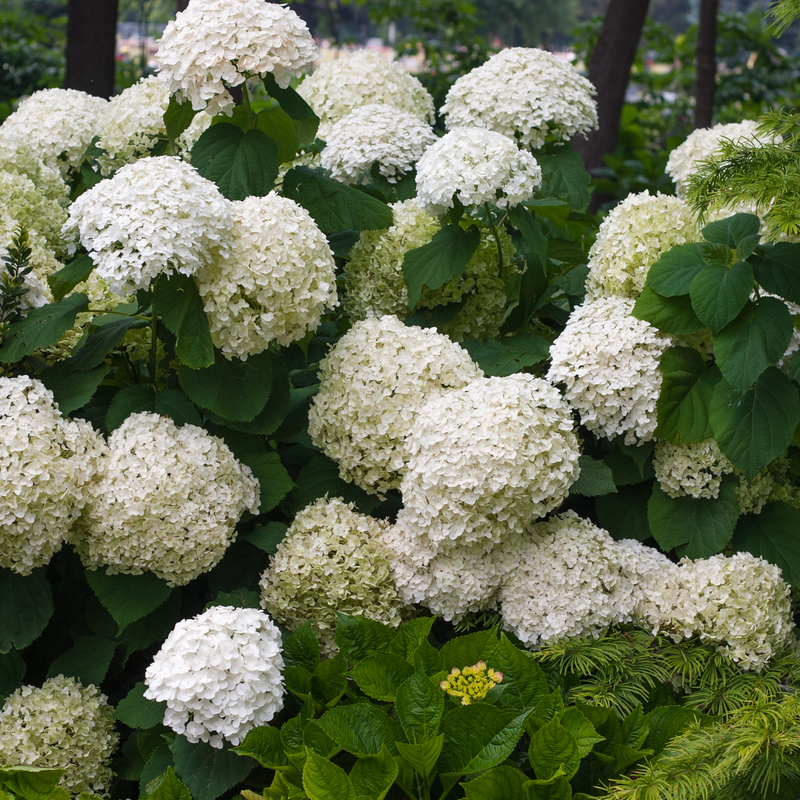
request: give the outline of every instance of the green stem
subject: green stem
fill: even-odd
[[[151,341],[150,364],[150,382],[155,392],[157,393],[156,377],[157,355],[157,316],[155,306],[155,302],[151,307]]]
[[[499,276],[502,280],[504,269],[504,262],[501,243],[498,230],[496,226],[488,204],[489,203],[485,203],[485,207],[490,227],[496,242],[498,255],[498,260]]]
[[[256,126],[256,116],[252,110],[249,92],[245,81],[241,84],[242,88],[242,95],[247,112],[249,125],[250,129],[254,129]]]

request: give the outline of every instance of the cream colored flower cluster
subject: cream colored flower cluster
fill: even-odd
[[[651,195],[646,191],[638,194],[630,195],[613,209],[602,223],[589,254],[589,272],[586,284],[587,298],[592,299],[615,295],[624,295],[635,299],[643,289],[649,268],[665,253],[677,245],[701,240],[700,230],[693,212],[681,199],[661,194]]]
[[[102,440],[87,422],[63,420],[50,391],[39,381],[26,376],[12,378],[0,377],[0,484],[3,488],[0,504],[0,566],[27,576],[35,568],[46,564],[61,547],[87,499],[88,483],[94,473],[94,461],[102,446]]]
[[[582,424],[609,440],[622,434],[627,444],[651,440],[657,424],[656,403],[660,392],[662,377],[659,367],[661,356],[671,342],[670,338],[661,334],[653,326],[630,315],[635,301],[623,297],[613,296],[586,302],[573,310],[563,331],[555,341],[550,352],[552,362],[546,378],[552,383],[565,385],[565,399],[570,406],[579,412]]]
[[[399,486],[408,458],[405,440],[422,405],[431,398],[461,387],[483,374],[466,352],[447,337],[433,330],[404,326],[396,317],[386,316],[379,319],[367,319],[357,323],[339,341],[321,362],[319,374],[320,390],[313,400],[309,412],[309,433],[314,443],[338,464],[341,477],[372,493],[382,494]]]
[[[318,57],[318,50],[306,25],[295,12],[281,5],[255,0],[236,0],[230,3],[219,0],[192,0],[189,6],[166,26],[156,56],[160,70],[159,76],[179,100],[188,100],[195,110],[207,109],[210,115],[231,108],[234,103],[227,89],[241,84],[249,78],[264,77],[271,72],[279,86],[286,88],[292,76]]]
[[[11,172],[26,176],[33,182],[37,190],[50,200],[56,200],[61,205],[66,207],[69,203],[69,188],[62,176],[60,170],[56,167],[46,165],[44,161],[36,152],[34,148],[23,141],[3,134],[3,129],[0,125],[0,169],[6,172]]]
[[[79,167],[87,148],[91,142],[108,107],[107,100],[74,89],[44,89],[34,93],[20,103],[18,108],[0,126],[0,140],[12,140],[8,144],[13,147],[15,142],[19,142],[31,148],[46,165],[58,169],[63,177],[67,178],[71,172]]]
[[[417,164],[417,191],[419,204],[432,214],[443,215],[453,206],[454,196],[465,206],[477,206],[491,201],[499,208],[510,208],[530,198],[542,181],[542,170],[530,152],[520,150],[513,140],[499,133],[479,128],[454,128],[426,151]]]
[[[433,100],[417,78],[411,75],[396,63],[388,60],[375,51],[364,49],[323,63],[312,73],[306,76],[298,88],[298,92],[309,104],[320,119],[319,137],[327,140],[333,123],[345,117],[358,107],[371,104],[385,104],[415,117],[424,123],[434,124],[435,116]]]
[[[111,178],[100,182],[82,195],[71,205],[65,234],[76,231],[96,266],[97,274],[109,281],[113,291],[122,294],[145,288],[160,274],[176,271],[189,276],[211,263],[215,257],[227,257],[232,218],[229,204],[212,182],[200,176],[194,168],[177,157],[161,156],[145,158],[124,166]]]
[[[285,346],[303,337],[307,331],[316,329],[325,309],[337,304],[334,258],[326,238],[306,210],[292,200],[272,193],[264,197],[252,197],[229,204],[233,220],[230,253],[199,272],[197,277],[214,343],[227,357],[246,358],[264,351],[272,341]]]
[[[222,749],[224,739],[238,746],[251,728],[269,723],[283,707],[283,662],[281,633],[269,616],[257,609],[213,606],[201,614],[178,622],[145,672],[145,698],[167,704],[163,724],[195,743],[203,741]]]
[[[297,514],[261,579],[262,606],[280,623],[294,631],[309,620],[326,655],[334,655],[338,649],[334,640],[337,612],[366,617],[391,626],[399,626],[404,603],[394,583],[386,549],[381,539],[386,523],[355,511],[354,506],[338,498],[330,499],[326,497],[316,501]]]
[[[379,173],[393,183],[410,171],[428,147],[436,141],[436,136],[430,126],[415,115],[386,104],[369,104],[357,108],[331,125],[324,150],[321,155],[321,164],[336,179],[348,184],[369,182],[372,165],[377,163]]]
[[[389,229],[362,232],[359,241],[352,247],[346,273],[344,307],[352,320],[362,320],[370,316],[393,314],[402,319],[411,313],[408,307],[408,290],[401,267],[407,251],[428,244],[441,225],[438,220],[420,208],[416,200],[412,199],[392,204],[394,223]],[[498,337],[506,308],[507,299],[504,289],[504,281],[510,278],[514,270],[514,252],[510,237],[502,226],[499,231],[503,251],[504,275],[499,275],[497,245],[488,228],[482,228],[480,244],[462,274],[435,290],[423,288],[417,308],[428,308],[458,302],[467,296],[463,307],[452,320],[436,328],[455,341]]]
[[[238,462],[223,441],[192,424],[178,428],[171,419],[147,412],[132,414],[112,434],[96,465],[97,477],[88,489],[88,498],[74,544],[87,568],[105,567],[109,573],[140,574],[148,570],[173,586],[186,584],[218,563],[235,537],[234,527],[244,510],[258,511],[259,484],[248,467]]]
[[[115,730],[114,709],[108,705],[106,697],[93,684],[85,687],[73,679],[60,675],[46,681],[41,688],[28,685],[15,690],[6,700],[0,712],[0,767],[25,766],[65,770],[59,785],[75,799],[82,794],[107,796],[113,776],[110,766],[119,738]]]
[[[549,135],[566,141],[598,126],[594,86],[577,72],[573,66],[546,51],[534,48],[508,48],[494,55],[485,63],[458,79],[449,91],[441,110],[449,129],[460,127],[477,127],[495,131],[517,140],[522,145],[537,149],[543,146]]]

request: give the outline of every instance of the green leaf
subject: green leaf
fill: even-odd
[[[712,436],[709,414],[709,406],[713,391],[722,376],[716,366],[709,369],[700,354],[694,349],[687,347],[671,347],[664,352],[659,367],[664,377],[657,405],[658,426],[655,435],[667,441],[688,443],[701,441]]]
[[[353,705],[338,706],[328,711],[317,721],[341,748],[358,757],[377,755],[385,745],[394,756],[399,754],[395,743],[406,741],[402,729],[396,721],[373,706],[360,703]]]
[[[51,588],[45,576],[44,567],[35,570],[28,576],[22,577],[18,573],[5,569],[0,569],[0,606],[3,610],[0,620],[0,653],[7,653],[12,647],[20,651],[31,644],[44,630],[54,611]]]
[[[315,700],[329,706],[335,704],[345,692],[347,687],[347,662],[343,655],[338,654],[333,658],[324,660],[317,666],[312,676],[312,690]]]
[[[560,228],[564,228],[571,212],[569,204],[563,201],[552,198],[544,198],[540,199],[527,201],[523,204],[537,215],[544,217],[552,222],[555,227]]]
[[[440,653],[447,670],[457,667],[461,669],[466,666],[471,666],[476,664],[480,661],[488,662],[499,645],[496,633],[492,630],[487,630],[458,637],[447,642],[441,649]]]
[[[178,427],[188,423],[202,428],[202,421],[196,408],[186,396],[181,392],[169,389],[163,389],[158,392],[155,401],[154,412],[161,416],[170,417]]]
[[[0,362],[10,363],[15,362],[39,349],[48,347],[56,343],[66,331],[73,327],[78,314],[88,309],[88,297],[82,292],[68,296],[59,302],[30,310],[25,318],[10,325],[3,344],[0,348]]]
[[[161,780],[153,791],[145,797],[149,800],[192,800],[192,796],[188,788],[176,776],[171,766],[168,766]]]
[[[319,119],[305,100],[292,87],[282,88],[277,84],[272,73],[267,73],[264,80],[265,87],[270,96],[277,100],[282,110],[295,122],[295,132],[300,142],[304,144],[311,144],[315,139],[319,123]]]
[[[247,422],[252,421],[264,408],[271,391],[272,379],[272,356],[268,350],[244,360],[229,360],[217,352],[213,365],[197,371],[181,363],[178,369],[178,376],[181,387],[192,401],[203,408],[207,408],[224,419]]]
[[[57,304],[77,286],[87,280],[95,266],[89,255],[84,254],[75,259],[61,269],[47,276],[47,281],[53,295],[54,300]]]
[[[596,501],[596,511],[600,525],[616,539],[634,538],[642,542],[651,536],[647,513],[648,494],[647,489],[640,484],[630,486],[620,487],[617,494],[598,497]]]
[[[303,625],[283,640],[283,657],[287,667],[300,666],[312,673],[320,663],[320,647],[310,622],[306,621]]]
[[[397,746],[400,756],[408,762],[414,770],[425,778],[427,778],[434,773],[436,763],[440,756],[444,740],[444,734],[439,734],[428,741],[422,743],[412,744],[397,742]]]
[[[642,709],[641,705],[637,705],[635,709],[623,720],[620,731],[619,743],[632,749],[637,750],[644,744],[649,732],[649,728],[648,719]]]
[[[380,499],[375,495],[369,495],[359,487],[340,478],[338,467],[335,462],[320,453],[311,458],[298,474],[295,480],[297,488],[292,494],[291,502],[292,512],[296,513],[317,499],[326,495],[342,498],[346,502],[354,502],[362,513],[368,514],[381,503]]]
[[[688,294],[694,279],[706,266],[696,243],[687,243],[675,247],[663,254],[649,269],[646,280],[645,285],[662,297],[673,297]]]
[[[116,718],[132,729],[147,729],[162,723],[167,707],[165,702],[149,700],[144,697],[145,686],[144,682],[138,682],[118,704],[115,711]]]
[[[210,126],[200,137],[191,150],[191,163],[203,177],[214,182],[228,200],[242,200],[250,196],[264,196],[272,190],[280,165],[276,143],[261,130],[252,129],[245,132],[228,122]]]
[[[732,322],[744,307],[753,291],[754,279],[752,267],[746,261],[739,261],[729,268],[722,266],[711,266],[699,273],[692,283],[690,294],[693,308],[701,322],[715,334],[719,333],[725,326]]]
[[[781,568],[784,580],[795,586],[800,586],[800,510],[783,502],[775,502],[766,505],[759,514],[750,514],[740,517],[733,539],[732,544],[736,551],[746,551],[763,558]]]
[[[398,767],[388,749],[384,746],[378,755],[359,759],[353,767],[349,776],[356,794],[373,800],[383,800],[394,782],[398,774]]]
[[[374,652],[384,651],[398,634],[393,629],[377,621],[361,616],[351,616],[337,611],[337,625],[335,633],[335,641],[341,652],[349,662],[356,664]]]
[[[254,758],[264,767],[271,769],[282,769],[290,766],[281,738],[280,732],[277,728],[270,726],[260,726],[250,730],[241,744],[231,750],[241,756],[248,756]]]
[[[111,640],[99,637],[84,636],[76,639],[74,646],[53,661],[47,673],[47,679],[62,675],[74,678],[85,685],[94,684],[99,686],[104,679],[107,673],[117,645]]]
[[[415,307],[424,286],[431,290],[437,289],[463,273],[480,243],[480,231],[474,224],[465,230],[458,225],[445,225],[436,232],[429,243],[406,252],[402,266],[405,282],[408,288],[408,302],[410,310]]]
[[[117,574],[109,575],[101,568],[100,570],[86,571],[86,579],[97,597],[119,626],[118,635],[131,623],[146,616],[164,603],[174,589],[151,573],[140,575]]]
[[[467,782],[461,784],[465,791],[466,800],[528,800],[529,796],[526,787],[531,783],[530,778],[518,769],[510,766],[498,766]]]
[[[348,230],[360,231],[387,229],[393,224],[393,216],[391,208],[381,201],[363,192],[316,173],[306,167],[297,167],[286,172],[283,184],[283,194],[306,208],[322,231],[327,234]]]
[[[416,672],[398,687],[396,693],[395,710],[408,740],[413,743],[423,743],[437,736],[444,710],[444,695],[440,688],[434,685],[427,675],[422,672]]]
[[[570,800],[572,793],[571,787],[567,779],[560,774],[548,780],[538,780],[532,781],[528,786],[528,796],[529,800]]]
[[[548,780],[563,771],[567,778],[571,778],[577,771],[580,764],[580,754],[578,745],[574,737],[561,723],[558,718],[554,718],[532,735],[529,750],[529,758],[537,777],[541,780]]]
[[[594,459],[589,456],[584,455],[579,458],[580,473],[578,479],[570,488],[570,493],[593,497],[617,493],[617,488],[614,482],[612,470],[602,461]]]
[[[169,141],[174,144],[177,140],[189,127],[195,117],[200,112],[193,108],[191,102],[187,100],[179,101],[175,95],[171,95],[168,106],[163,116],[164,123]]]
[[[594,745],[604,740],[604,737],[599,735],[590,721],[575,707],[567,707],[560,718],[561,724],[568,730],[575,740],[578,746],[579,756],[581,759],[588,755],[592,750]]]
[[[176,336],[175,353],[182,363],[194,369],[202,369],[214,363],[215,355],[208,321],[197,285],[192,277],[174,272],[168,275],[161,275],[155,282],[153,293],[155,306],[161,319],[170,332]]]
[[[556,688],[554,691],[540,699],[535,706],[533,718],[540,726],[549,722],[556,718],[560,717],[564,710],[564,702],[560,689]]]
[[[793,325],[788,309],[783,301],[769,297],[761,297],[753,303],[749,302],[735,320],[713,337],[715,358],[724,378],[730,386],[741,394],[745,392],[769,365],[779,360],[785,352],[792,335]]]
[[[776,294],[793,303],[800,303],[800,244],[784,242],[780,242],[766,249],[765,255],[754,263],[754,271],[756,280],[766,291]]]
[[[215,748],[205,742],[191,743],[183,736],[178,735],[169,744],[174,760],[176,773],[188,787],[194,800],[214,800],[227,792],[245,778],[256,765],[252,760],[241,758],[227,746],[220,749]]]
[[[90,371],[75,370],[71,362],[75,359],[69,359],[57,363],[39,373],[38,377],[46,387],[52,391],[56,402],[62,415],[67,415],[80,408],[90,401],[100,384],[106,376],[109,370],[109,366],[104,364]]]
[[[140,795],[143,797],[154,791],[165,777],[168,770],[174,767],[174,761],[171,752],[166,742],[154,750],[147,761],[142,771],[139,782]]]
[[[410,662],[420,647],[427,645],[430,632],[436,617],[428,616],[414,618],[402,623],[389,647],[389,651],[400,655]]]
[[[26,672],[26,665],[23,659],[17,652],[12,650],[5,654],[0,654],[0,703],[21,686]]]
[[[553,153],[537,153],[537,160],[542,168],[543,178],[542,192],[547,196],[566,199],[571,208],[579,211],[585,209],[589,202],[589,188],[590,177],[586,170],[581,155],[569,147],[563,145],[555,148]]]
[[[356,800],[355,792],[351,781],[343,769],[324,758],[309,750],[303,772],[303,787],[310,800]]]
[[[26,800],[49,800],[56,789],[57,785],[65,770],[61,769],[36,766],[20,765],[22,766],[7,766],[0,769],[0,784]]]
[[[239,538],[244,540],[273,556],[277,551],[277,547],[284,540],[288,527],[286,524],[273,521],[268,523],[264,526],[258,527],[248,533],[240,535]]]
[[[525,722],[532,711],[502,711],[496,707],[486,704],[473,704],[454,708],[448,713],[444,730],[444,741],[441,755],[437,764],[440,774],[465,774],[491,768],[503,762],[511,753],[524,732]]]
[[[711,722],[712,718],[684,706],[672,705],[672,706],[654,708],[647,716],[649,731],[644,743],[644,747],[653,750],[656,755],[663,751],[671,739],[678,735],[693,721],[699,720],[707,724]]]
[[[742,241],[758,234],[760,229],[760,221],[757,215],[743,213],[739,213],[727,218],[710,223],[703,228],[701,232],[706,241],[724,245],[731,249],[736,249]]]
[[[519,709],[535,708],[539,701],[550,694],[546,677],[537,663],[528,655],[513,645],[505,634],[501,634],[499,647],[491,654],[491,665],[503,674],[502,686],[506,687],[499,699],[502,705]]]
[[[710,405],[710,416],[713,432],[721,450],[750,482],[760,470],[786,450],[800,421],[800,400],[797,387],[778,368],[770,367],[758,377],[754,386],[742,396],[740,392],[730,387],[726,381],[720,381],[715,388]]]
[[[664,332],[672,334],[692,334],[702,329],[703,325],[696,315],[692,307],[690,298],[686,296],[664,297],[652,290],[649,286],[645,286],[635,304],[632,315],[637,318],[648,322]]]
[[[68,364],[75,370],[90,370],[102,364],[108,353],[120,344],[128,330],[134,327],[146,327],[146,322],[130,317],[119,317],[115,313],[94,317],[92,325],[94,329],[73,351],[72,357],[63,363]]]
[[[531,253],[536,256],[542,265],[546,262],[548,247],[548,240],[541,228],[529,211],[524,205],[518,205],[508,210],[508,219],[521,233]]]
[[[616,761],[614,769],[614,773],[621,773],[629,769],[630,766],[645,757],[652,755],[652,750],[641,750],[625,745],[615,745],[613,749],[614,756]]]
[[[109,431],[116,429],[132,414],[147,411],[170,417],[179,426],[187,423],[201,426],[202,422],[197,411],[185,395],[173,390],[162,390],[156,394],[152,386],[140,384],[123,388],[114,396],[106,415],[106,426]]]
[[[736,497],[737,479],[733,476],[724,476],[722,481],[717,499],[692,497],[688,495],[674,499],[666,494],[656,482],[648,505],[648,519],[653,536],[665,552],[685,544],[687,546],[679,553],[693,559],[706,558],[718,554],[731,540],[739,513]]]
[[[281,108],[273,108],[260,111],[257,116],[257,128],[271,138],[277,145],[279,161],[283,164],[293,160],[299,147],[299,141],[296,134],[293,120]]]
[[[394,702],[400,685],[414,674],[414,668],[401,656],[391,653],[379,653],[361,660],[351,672],[351,676],[361,690],[370,697],[383,702]]]
[[[524,332],[497,340],[470,340],[462,343],[462,347],[467,350],[471,357],[481,368],[488,377],[497,376],[503,377],[514,374],[547,358],[549,354],[550,344],[546,339],[530,332]]]
[[[259,513],[267,513],[277,506],[280,501],[290,492],[294,485],[277,452],[252,453],[237,457],[250,468],[260,484],[259,505]]]
[[[735,260],[735,255],[733,251],[725,245],[716,243],[706,242],[699,242],[698,247],[699,251],[704,262],[707,266],[719,266],[726,267],[730,266],[733,260]]]

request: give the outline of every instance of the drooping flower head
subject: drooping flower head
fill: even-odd
[[[222,749],[224,739],[238,746],[250,729],[270,722],[283,707],[283,675],[282,638],[279,630],[268,615],[257,609],[213,606],[200,615],[178,622],[145,672],[145,698],[167,703],[163,724],[193,742],[203,741]]]

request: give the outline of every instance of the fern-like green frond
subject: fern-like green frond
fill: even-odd
[[[772,29],[773,35],[780,36],[792,23],[800,14],[800,0],[779,0],[770,7],[768,14],[773,18]]]

